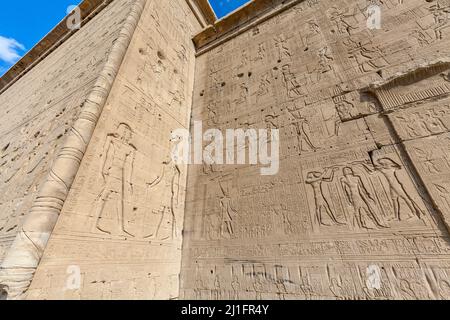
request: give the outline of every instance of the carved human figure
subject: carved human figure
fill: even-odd
[[[257,96],[263,96],[269,93],[269,89],[271,84],[271,82],[269,78],[270,73],[267,72],[261,76],[259,87],[257,92]]]
[[[357,29],[351,25],[347,20],[348,18],[353,17],[355,13],[348,13],[348,7],[346,11],[335,6],[334,6],[329,10],[329,14],[331,22],[336,26],[336,31],[340,34],[341,34],[351,35],[352,30],[353,30]]]
[[[401,181],[399,177],[399,172],[403,168],[397,163],[389,158],[382,158],[378,159],[374,162],[375,166],[374,165],[375,170],[371,170],[368,166],[364,166],[369,173],[373,175],[377,171],[381,172],[387,180],[389,187],[389,193],[393,203],[395,217],[398,221],[402,221],[401,212],[401,206],[400,204],[402,200],[409,208],[410,212],[407,211],[407,220],[414,218],[413,214],[415,213],[420,220],[424,214],[420,208],[408,193],[405,189],[404,185]]]
[[[316,36],[321,33],[321,30],[319,26],[315,20],[310,20],[307,22],[308,28],[308,32],[304,38],[303,42],[304,42],[305,49],[303,50],[308,50],[313,40],[312,39]]]
[[[391,190],[390,190],[393,200],[396,199],[398,203],[401,199],[406,203],[412,212],[416,214],[420,220],[425,213],[422,210],[407,192],[405,189],[403,184],[398,176],[398,172],[402,169],[400,165],[388,158],[384,158],[376,161],[376,169],[383,173],[389,183]],[[398,204],[396,209],[397,215],[400,221],[400,205]]]
[[[264,291],[264,281],[262,275],[256,275],[255,279],[253,283],[253,287],[256,294],[256,296],[255,300],[262,300],[262,296]]]
[[[225,238],[229,238],[233,236],[235,231],[233,222],[234,218],[238,211],[234,207],[233,202],[228,190],[219,183],[222,194],[219,199],[219,203],[221,212],[221,236]]]
[[[280,300],[285,300],[285,297],[287,293],[287,289],[286,287],[285,280],[281,279],[277,279],[279,280],[276,280],[277,293],[279,301]]]
[[[219,119],[219,117],[216,110],[216,104],[212,102],[207,105],[208,115],[208,120],[212,123],[210,124],[217,125],[219,122],[218,117]]]
[[[358,111],[354,104],[346,100],[342,100],[337,103],[336,106],[339,116],[343,119],[349,119],[358,115]]]
[[[295,74],[293,74],[290,70],[290,65],[286,65],[282,67],[282,68],[283,79],[287,92],[289,98],[294,98],[299,97],[304,95],[304,89],[305,88],[301,87],[306,85],[306,83],[299,83],[299,82]]]
[[[96,200],[96,205],[94,213],[95,221],[95,228],[104,233],[111,234],[134,236],[128,228],[128,222],[130,218],[130,211],[125,201],[130,200],[133,190],[133,170],[136,148],[131,142],[133,135],[132,129],[126,123],[121,123],[117,129],[117,133],[108,135],[103,152],[104,159],[102,164],[101,173],[103,189]]]
[[[289,48],[287,44],[287,40],[283,34],[282,34],[275,38],[275,46],[278,50],[278,58],[279,56],[278,62],[284,61],[283,60],[284,58],[291,59],[291,53]]]
[[[316,213],[316,219],[319,225],[329,226],[336,225],[344,225],[345,223],[339,221],[335,215],[332,211],[328,201],[325,196],[323,188],[323,182],[332,182],[334,179],[334,175],[338,168],[329,168],[322,172],[312,172],[308,173],[307,177],[305,182],[313,187],[315,201]],[[328,219],[324,219],[324,215],[328,217]]]
[[[353,288],[353,284],[352,282],[343,280],[342,277],[338,276],[339,277],[332,276],[330,279],[330,290],[333,294],[338,300],[353,300],[355,296],[355,294],[352,289]]]
[[[353,168],[347,167],[343,169],[343,176],[341,179],[341,184],[344,190],[349,204],[354,208],[355,218],[359,227],[369,229],[373,229],[373,227],[367,223],[371,221],[373,225],[379,228],[389,228],[377,215],[372,206],[371,201],[374,202],[374,201],[364,184],[360,176],[355,175]]]
[[[258,43],[258,48],[257,55],[255,59],[255,61],[262,60],[266,57],[266,50],[265,45],[264,43],[260,43],[259,45]]]
[[[328,109],[328,108],[322,110],[322,117],[328,134],[330,138],[339,136],[342,123],[342,121],[337,108],[332,108]]]
[[[285,205],[278,205],[280,206],[276,206],[273,210],[280,222],[281,220],[283,231],[286,233],[284,234],[288,234],[292,233],[293,229],[293,225],[289,216],[289,212],[286,207]]]
[[[246,49],[243,49],[241,53],[241,57],[239,67],[238,65],[238,69],[242,68],[246,68],[244,67],[248,66],[249,59],[248,54]]]
[[[300,287],[300,288],[302,292],[305,297],[305,300],[312,300],[315,295],[314,289],[310,283],[310,282],[307,277],[302,277],[302,281]]]
[[[176,164],[170,157],[163,162],[163,166],[160,175],[153,181],[147,184],[147,193],[151,195],[151,190],[160,185],[163,191],[159,194],[153,193],[154,197],[160,199],[161,206],[159,210],[155,211],[160,215],[159,221],[154,232],[146,236],[145,238],[150,238],[160,240],[177,239],[177,219],[175,211],[179,204],[180,190],[181,170],[178,164]],[[171,231],[169,234],[163,232],[163,224],[166,223],[171,226]]]
[[[222,293],[220,277],[218,274],[215,276],[214,285],[213,296],[213,300],[221,300],[222,298]]]
[[[292,123],[291,123],[294,127],[298,142],[299,152],[300,153],[303,151],[308,151],[303,147],[305,143],[309,149],[309,150],[316,151],[317,149],[310,139],[310,128],[309,121],[301,115],[301,110],[299,110],[294,106],[288,106],[288,110],[292,118]]]
[[[324,74],[328,72],[333,71],[333,68],[332,63],[334,60],[333,56],[330,54],[329,49],[326,45],[325,47],[319,49],[318,54],[319,61],[318,62],[318,66],[316,70],[317,76],[317,81],[320,81],[323,75]]]
[[[249,93],[249,89],[246,83],[245,84],[244,82],[239,85],[239,97],[234,101],[238,104],[241,104],[246,102],[248,98]]]

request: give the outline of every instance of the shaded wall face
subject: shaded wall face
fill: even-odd
[[[213,299],[284,299],[347,298],[370,299],[448,299],[450,271],[448,221],[450,209],[448,178],[450,173],[448,129],[449,102],[445,97],[450,91],[449,64],[429,62],[448,56],[450,49],[450,20],[440,7],[423,1],[382,1],[382,30],[367,29],[367,1],[341,1],[338,6],[332,1],[305,1],[197,58],[193,110],[193,119],[203,121],[204,128],[280,129],[280,172],[272,176],[261,176],[258,166],[215,165],[190,167],[187,194],[181,289],[182,298]],[[368,91],[368,84],[392,78],[396,79]],[[426,62],[432,66],[412,71]]]
[[[171,163],[171,131],[182,128],[188,128],[192,97],[195,59],[191,36],[198,31],[196,22],[184,0],[172,1],[156,1],[148,0],[108,99],[59,220],[48,245],[29,292],[29,298],[134,299],[168,299],[178,297],[178,283],[181,260],[181,241],[184,213],[184,203],[187,168]]]
[[[132,1],[120,0],[113,3],[85,28],[77,33],[6,91],[0,95],[0,117],[1,121],[0,142],[0,262],[14,239],[24,217],[28,212],[40,186],[49,172],[53,160],[58,153],[68,131],[73,124],[87,95],[104,64],[109,49],[116,38],[126,16],[128,4]]]

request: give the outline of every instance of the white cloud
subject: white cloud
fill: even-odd
[[[25,47],[20,43],[16,40],[11,38],[6,38],[2,36],[0,36],[0,60],[11,64],[16,62],[21,56],[19,53],[20,51],[24,51]]]

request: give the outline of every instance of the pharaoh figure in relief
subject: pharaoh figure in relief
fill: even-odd
[[[338,6],[330,0],[290,1],[288,6],[281,5],[257,25],[228,34],[226,40],[201,50],[197,58],[197,78],[194,99],[194,120],[209,120],[207,130],[222,125],[244,124],[246,129],[276,128],[280,130],[280,171],[272,176],[260,176],[252,166],[222,166],[220,171],[199,171],[193,165],[189,170],[188,195],[180,290],[183,298],[212,299],[355,299],[388,300],[446,299],[450,274],[450,222],[449,145],[449,41],[449,1],[343,1]],[[217,90],[203,72],[213,61],[220,61],[221,90]],[[374,7],[383,14],[380,28],[369,28]],[[232,182],[228,189],[216,185],[225,177]],[[247,47],[245,63],[237,53]],[[226,100],[232,113],[221,112]]]
[[[216,21],[205,0],[108,0],[94,13],[85,8],[88,18],[80,29],[63,40],[48,38],[54,49],[49,55],[16,66],[16,80],[8,76],[0,80],[0,216],[0,299],[222,299],[387,300],[450,299],[450,1],[352,0],[296,0],[250,1],[246,8]],[[180,163],[173,158],[173,133],[181,129],[195,137],[195,123],[201,122],[204,131],[242,130],[249,138],[251,129],[260,132],[278,130],[279,138],[260,141],[256,149],[261,150],[268,142],[280,168],[271,175],[261,175],[264,159],[258,164],[215,163],[210,154],[204,164]],[[226,154],[252,151],[251,141],[245,138],[238,151],[223,147]],[[79,270],[79,282],[67,281],[70,270]]]
[[[121,123],[117,129],[117,134],[108,135],[103,152],[104,156],[101,171],[103,189],[97,199],[94,213],[96,221],[96,228],[100,231],[108,234],[115,233],[133,236],[128,229],[127,223],[130,209],[127,204],[133,193],[133,170],[135,159],[136,148],[132,144],[132,130],[126,123]]]

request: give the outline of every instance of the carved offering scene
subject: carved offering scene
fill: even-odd
[[[0,78],[0,300],[214,300],[450,300],[450,0],[260,0],[238,1],[200,0],[83,0],[45,37],[8,67]],[[2,68],[3,33],[0,25],[0,72]]]

